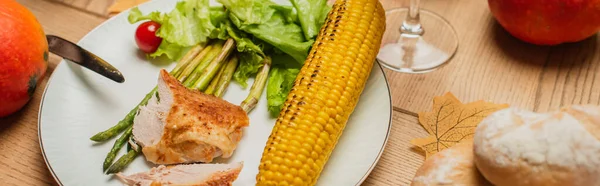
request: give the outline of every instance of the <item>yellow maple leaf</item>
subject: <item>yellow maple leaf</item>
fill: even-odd
[[[116,0],[107,10],[110,16],[115,15],[121,12],[138,5],[142,3],[149,1],[147,0]]]
[[[505,104],[498,104],[482,101],[478,101],[465,104],[461,103],[452,93],[447,93],[443,96],[433,98],[433,104],[432,111],[419,113],[419,122],[430,135],[425,138],[419,138],[411,140],[411,143],[421,148],[426,153],[426,159],[432,155],[445,149],[450,147],[459,142],[467,140],[472,140],[477,125],[486,117],[492,113],[501,109],[509,107]]]

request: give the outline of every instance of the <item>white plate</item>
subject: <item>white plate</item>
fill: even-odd
[[[61,185],[123,185],[120,181],[115,177],[102,174],[102,165],[106,154],[113,145],[114,138],[104,143],[97,144],[89,140],[91,136],[112,126],[124,117],[157,83],[158,73],[161,68],[172,69],[175,64],[164,62],[150,62],[138,51],[133,36],[137,25],[132,25],[127,22],[127,11],[107,21],[92,31],[81,40],[79,44],[112,64],[124,74],[126,81],[122,84],[116,83],[93,72],[72,63],[64,61],[60,63],[54,71],[46,87],[40,108],[39,121],[39,135],[42,152],[52,174]],[[376,164],[385,146],[391,125],[391,100],[387,83],[381,67],[376,63],[358,104],[338,144],[325,167],[317,185],[360,185]],[[262,152],[275,120],[268,115],[265,92],[258,105],[250,114],[250,126],[245,129],[243,138],[233,156],[226,161],[232,162],[243,161],[244,167],[234,185],[254,185]],[[156,10],[168,13],[174,6],[177,0],[161,0],[147,2],[139,7],[144,13]],[[246,96],[249,88],[244,89],[232,82],[223,98],[238,105]],[[144,171],[155,165],[146,162],[144,156],[139,156],[123,171],[126,174]],[[124,153],[125,147],[119,155]]]

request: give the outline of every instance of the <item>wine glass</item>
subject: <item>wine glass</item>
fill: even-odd
[[[378,54],[377,58],[381,64],[385,67],[398,72],[409,73],[423,73],[432,71],[447,63],[454,55],[458,47],[458,38],[456,32],[449,22],[437,14],[430,11],[419,9],[419,0],[410,0],[410,8],[397,8],[386,10],[386,29],[382,41],[382,46]]]

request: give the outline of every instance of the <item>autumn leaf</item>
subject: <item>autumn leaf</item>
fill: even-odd
[[[115,15],[121,12],[138,5],[142,3],[149,1],[147,0],[117,0],[108,8],[107,12],[108,10],[109,15]]]
[[[426,159],[432,155],[454,145],[459,142],[467,140],[472,140],[477,125],[486,117],[496,111],[508,107],[508,104],[496,104],[483,101],[478,101],[465,104],[461,103],[452,93],[447,93],[443,96],[434,98],[432,111],[419,113],[419,122],[430,135],[425,138],[411,139],[411,143],[421,148],[426,154]]]

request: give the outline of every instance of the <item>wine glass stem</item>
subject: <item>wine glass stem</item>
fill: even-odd
[[[418,35],[422,35],[424,31],[420,23],[419,8],[420,0],[410,0],[410,3],[409,12],[406,17],[402,24],[400,31],[404,34]]]

